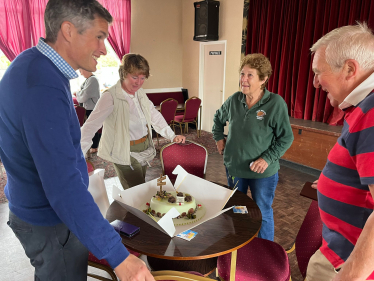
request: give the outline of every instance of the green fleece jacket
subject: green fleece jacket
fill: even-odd
[[[236,177],[252,179],[265,178],[274,175],[279,169],[279,159],[291,145],[293,140],[293,135],[288,114],[287,106],[282,97],[265,89],[265,93],[261,100],[248,110],[245,100],[245,95],[241,92],[237,92],[228,98],[219,110],[217,110],[214,119],[214,124],[212,130],[215,141],[223,140],[224,136],[224,128],[227,120],[229,123],[229,131],[226,144],[224,151],[224,163],[228,170],[231,176]],[[262,157],[269,165],[263,174],[252,172],[249,168],[250,163]]]

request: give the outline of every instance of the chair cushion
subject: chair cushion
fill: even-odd
[[[184,115],[176,115],[174,119],[174,120],[178,122],[182,122],[182,121],[185,122],[193,122],[195,119],[194,118],[190,119],[186,119],[183,121],[183,119]]]
[[[108,262],[104,259],[99,260],[99,259],[94,256],[90,251],[89,253],[88,260],[93,262],[101,264],[106,266],[111,267]]]
[[[291,273],[287,254],[283,248],[277,243],[267,240],[259,238],[254,238],[252,241],[237,251],[237,263],[235,281],[242,281],[246,280],[257,281],[266,281],[271,280],[284,281],[289,280]],[[231,253],[218,257],[217,266],[219,275],[226,281],[230,280]]]

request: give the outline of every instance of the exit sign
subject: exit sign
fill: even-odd
[[[221,51],[211,51],[210,50],[209,55],[221,55]]]

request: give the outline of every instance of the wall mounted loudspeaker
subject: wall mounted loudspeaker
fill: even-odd
[[[209,1],[205,0],[207,1],[194,2],[195,12],[195,22],[194,35],[193,40],[198,41],[214,41],[218,40],[219,15],[219,11],[220,1]]]

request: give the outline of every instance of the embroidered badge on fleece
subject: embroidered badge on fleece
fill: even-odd
[[[260,110],[256,111],[256,118],[259,120],[263,120],[266,114],[267,113],[263,110]]]

